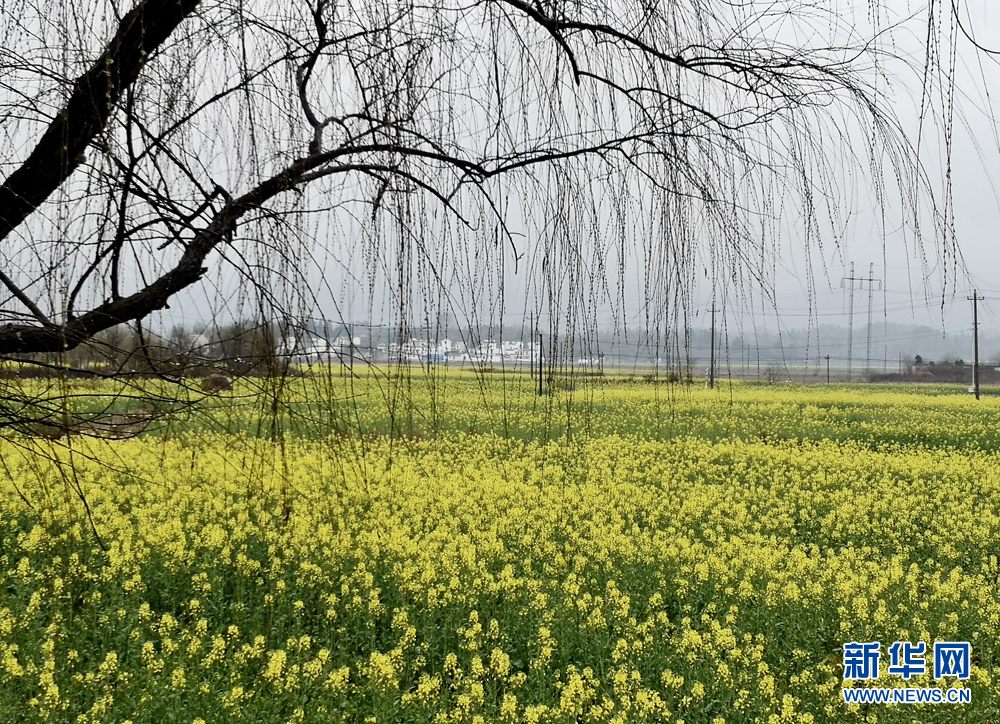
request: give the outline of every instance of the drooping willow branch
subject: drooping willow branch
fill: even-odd
[[[117,325],[144,319],[205,278],[211,253],[234,238],[237,225],[248,216],[282,213],[269,207],[281,195],[330,176],[353,174],[377,181],[372,207],[377,210],[389,189],[401,196],[418,188],[466,224],[455,196],[470,186],[485,198],[485,208],[496,210],[489,181],[581,159],[598,159],[613,172],[631,168],[653,190],[680,198],[690,192],[711,207],[721,205],[722,194],[703,178],[709,173],[696,162],[704,147],[727,150],[750,168],[756,161],[741,133],[776,122],[787,109],[818,107],[843,93],[884,127],[885,115],[868,96],[846,47],[784,52],[749,35],[744,46],[684,39],[681,32],[644,33],[643,27],[658,9],[634,9],[643,23],[614,22],[614,9],[597,5],[491,0],[463,8],[439,2],[419,7],[389,2],[345,6],[316,0],[288,27],[265,12],[249,20],[241,8],[218,32],[273,33],[285,49],[253,66],[243,58],[238,82],[199,99],[187,110],[171,116],[168,106],[158,130],[135,107],[133,92],[166,42],[198,7],[198,0],[141,0],[118,24],[110,43],[73,85],[67,102],[46,128],[26,160],[0,185],[0,243],[8,240],[78,169],[88,148],[107,158],[105,170],[93,170],[110,207],[117,203],[112,240],[63,239],[60,243],[77,248],[83,261],[71,271],[62,308],[47,309],[12,269],[0,269],[0,282],[31,315],[3,310],[12,321],[0,325],[0,354],[64,352]],[[505,129],[511,142],[488,153],[481,138],[458,139],[458,127],[439,120],[448,113],[426,99],[436,93],[448,104],[474,96],[468,89],[451,87],[442,76],[463,71],[461,57],[450,58],[445,51],[458,45],[463,13],[495,13],[542,38],[507,62],[529,64],[548,52],[551,87],[523,92],[524,116],[540,113],[539,101],[564,109],[567,92],[596,106],[608,98],[629,108],[633,116],[616,125],[595,114],[590,126],[575,118],[545,134],[518,138],[514,127]],[[244,94],[251,104],[256,86],[284,63],[291,69],[287,97],[297,106],[306,141],[277,137],[258,175],[221,185],[213,177],[215,170],[175,140],[200,117]],[[180,248],[152,274],[142,264],[161,262],[155,253],[137,265],[134,293],[122,289],[122,252],[131,240],[162,232],[155,249]],[[104,273],[111,297],[77,312],[84,289],[99,283]],[[128,156],[118,159],[110,125],[120,110]],[[686,86],[672,73],[719,85],[721,96]],[[496,102],[514,103],[497,80]],[[248,133],[266,135],[278,129],[250,124]],[[692,161],[679,146],[702,144]],[[133,221],[129,204],[144,208],[145,218]],[[424,26],[410,17],[425,12],[434,18]],[[205,3],[205,13],[220,11],[222,2]],[[671,176],[659,177],[656,164],[671,167]],[[182,86],[188,79],[181,73],[166,79]],[[614,63],[628,61],[633,65],[619,75]],[[161,161],[179,172],[173,177],[159,166]],[[462,109],[451,105],[446,111],[460,116]],[[441,73],[435,62],[453,63]],[[492,53],[510,49],[498,42]],[[727,91],[741,102],[728,104]]]

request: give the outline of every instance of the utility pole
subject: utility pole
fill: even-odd
[[[850,297],[849,316],[848,351],[848,381],[851,381],[852,363],[852,346],[853,324],[853,301],[854,283],[855,279],[854,274],[854,263],[851,261],[850,270],[850,276],[840,282],[843,288],[845,280],[849,284],[851,291]]]
[[[529,356],[530,372],[530,379],[534,381],[534,355],[531,344],[534,339],[534,316],[532,311],[530,316],[529,327],[529,348],[528,352]]]
[[[974,345],[974,362],[973,375],[975,395],[976,399],[980,400],[980,380],[979,357],[978,324],[978,301],[985,298],[978,295],[977,290],[974,289],[972,297],[967,298],[973,302]]]
[[[715,371],[715,329],[716,309],[715,302],[714,299],[711,311],[711,342],[710,365],[709,389],[714,389]]]
[[[543,396],[543,357],[542,353],[543,343],[542,335],[539,331],[538,336],[538,396]]]
[[[842,278],[841,287],[845,288],[845,283],[850,286],[851,291],[849,307],[848,361],[848,381],[851,381],[853,354],[853,313],[854,283],[859,282],[858,289],[864,289],[867,283],[869,292],[868,325],[868,337],[866,361],[867,367],[871,367],[871,336],[872,292],[876,283],[881,287],[881,280],[873,278],[874,264],[870,264],[870,272],[867,278],[854,276],[854,263],[851,261],[850,276]]]
[[[552,384],[555,379],[555,366],[559,357],[557,332],[553,332],[550,336],[549,366],[547,378],[550,392],[553,392]]]
[[[830,384],[831,379],[830,374],[830,355],[826,355],[825,358],[826,362],[827,374],[827,384]]]
[[[866,357],[866,371],[870,371],[872,366],[871,363],[871,343],[872,321],[872,310],[873,288],[873,284],[869,283],[868,314],[867,336]],[[869,282],[873,281],[874,267],[874,263],[870,263],[869,278]]]

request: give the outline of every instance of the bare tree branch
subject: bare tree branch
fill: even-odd
[[[771,7],[703,0],[616,3],[514,0],[416,4],[394,0],[206,3],[195,12],[198,0],[142,0],[103,31],[106,43],[77,30],[71,55],[81,64],[59,74],[50,46],[34,53],[29,31],[14,49],[0,51],[0,67],[29,82],[0,82],[0,114],[10,159],[32,151],[0,187],[0,238],[5,244],[0,282],[11,294],[0,305],[0,356],[63,354],[96,338],[110,339],[119,325],[144,325],[129,360],[145,355],[170,303],[215,294],[204,313],[241,317],[253,306],[291,317],[333,295],[323,274],[329,264],[354,281],[362,262],[374,291],[376,274],[393,277],[386,286],[402,335],[417,283],[425,299],[466,295],[472,305],[497,290],[467,289],[488,273],[504,276],[499,240],[505,237],[518,269],[529,270],[525,287],[551,305],[547,315],[572,327],[617,293],[616,314],[624,310],[625,267],[642,258],[646,317],[685,329],[696,270],[718,263],[720,278],[756,282],[766,277],[790,217],[800,218],[807,244],[818,244],[822,200],[828,200],[828,229],[837,240],[844,165],[852,181],[867,174],[876,206],[895,188],[905,227],[942,239],[949,254],[949,196],[935,197],[917,154],[877,87],[890,75],[878,65],[893,55],[881,43],[880,28],[864,39],[832,22],[830,38],[814,32],[824,4],[788,3],[780,24],[802,18],[805,41],[796,47],[794,28],[771,29]]]
[[[0,187],[0,241],[16,228],[54,191],[66,180],[82,161],[85,149],[105,126],[109,117],[125,90],[135,81],[148,58],[173,32],[181,21],[193,11],[200,0],[143,0],[123,18],[118,31],[88,72],[76,80],[72,94],[65,107],[44,133],[27,159]]]

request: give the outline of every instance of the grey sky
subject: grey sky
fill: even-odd
[[[629,200],[631,181],[601,180],[620,195],[586,209],[587,198],[557,200],[574,215],[563,234],[590,223],[594,244],[599,246],[613,221],[611,202],[629,203],[623,235],[633,246],[622,256],[618,249],[582,250],[588,256],[575,272],[607,280],[607,295],[586,291],[575,325],[649,324],[650,290],[660,290],[659,267],[650,266],[650,250],[670,223],[707,231],[691,256],[692,295],[684,303],[694,326],[715,295],[731,323],[792,328],[847,322],[849,296],[840,284],[853,262],[856,276],[866,276],[871,262],[884,288],[874,293],[875,317],[895,322],[915,322],[943,329],[969,327],[968,295],[974,285],[984,294],[983,321],[1000,326],[1000,265],[994,237],[1000,230],[1000,147],[996,125],[1000,80],[997,63],[945,22],[935,50],[946,67],[951,49],[956,53],[953,83],[920,85],[927,33],[921,3],[904,0],[836,0],[810,5],[812,22],[792,23],[780,3],[757,3],[772,10],[753,25],[754,31],[789,44],[843,43],[872,35],[871,8],[878,6],[878,26],[890,29],[879,38],[890,83],[879,81],[880,101],[891,106],[911,144],[917,145],[936,207],[921,193],[917,214],[906,213],[912,190],[885,157],[869,168],[864,133],[850,129],[849,118],[834,116],[808,140],[829,156],[829,175],[817,188],[815,229],[806,229],[802,201],[776,180],[771,188],[756,190],[750,178],[744,195],[731,201],[745,205],[748,230],[768,227],[775,245],[759,257],[765,291],[758,290],[750,273],[734,288],[709,245],[722,237],[695,211],[664,218],[639,191]],[[406,234],[433,247],[424,266],[415,260],[404,279],[411,324],[418,324],[434,306],[449,302],[473,322],[517,324],[531,309],[545,316],[564,315],[576,302],[563,298],[549,305],[549,289],[557,297],[578,280],[539,285],[545,248],[554,249],[546,208],[556,201],[528,183],[508,196],[496,187],[512,236],[497,243],[496,230],[482,226],[458,233],[439,207],[417,206],[406,229],[383,228],[381,257],[372,258],[372,243],[362,242],[368,209],[348,202],[322,227],[307,218],[302,222],[317,242],[303,268],[317,305],[305,298],[297,311],[331,319],[388,319],[400,308],[393,247]],[[161,326],[196,325],[216,312],[222,320],[246,316],[256,303],[253,295],[241,295],[237,276],[212,272],[203,287],[183,296],[159,317]],[[205,121],[208,154],[191,153],[213,171],[229,159],[229,176],[235,188],[251,165],[244,138],[230,160],[223,151],[241,130],[235,115],[225,121],[233,130],[217,133],[210,118]],[[986,41],[1000,22],[1000,12],[986,0],[960,4],[967,29]],[[459,119],[474,141],[489,125],[482,114],[492,107],[468,94],[475,109]],[[327,185],[304,196],[318,205],[328,193],[336,206],[362,187]],[[947,94],[956,91],[949,177],[944,172]],[[959,262],[937,243],[936,229],[952,224],[962,255]],[[867,321],[868,289],[855,290],[855,315]],[[488,83],[490,66],[481,62],[468,75],[476,86]],[[526,133],[539,133],[532,95]],[[787,152],[786,128],[774,127],[776,145]],[[446,259],[444,278],[435,278],[437,259]],[[608,110],[598,103],[595,118],[604,123]],[[551,53],[551,39],[539,37],[539,43]],[[261,267],[270,263],[264,256],[250,260]],[[325,100],[336,106],[345,100],[333,95]],[[876,202],[876,187],[883,187],[883,203]],[[948,194],[954,201],[954,218],[949,217]],[[568,257],[581,250],[556,250]],[[891,54],[910,61],[896,64]]]

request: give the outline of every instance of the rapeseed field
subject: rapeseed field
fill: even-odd
[[[242,380],[233,394],[207,399],[197,417],[181,411],[132,440],[107,440],[78,435],[54,441],[13,432],[0,439],[0,721],[92,724],[376,722],[484,723],[663,722],[694,724],[860,722],[989,722],[1000,718],[1000,402],[928,390],[728,386],[713,391],[630,381],[580,381],[538,398],[529,380],[448,374],[407,378],[375,375],[284,381],[271,397]],[[842,689],[874,686],[969,689],[971,704],[845,704]],[[880,641],[883,663],[878,681],[845,679],[844,644]],[[971,642],[969,677],[933,679],[933,642]],[[887,672],[891,642],[927,642],[927,673],[907,679]]]

